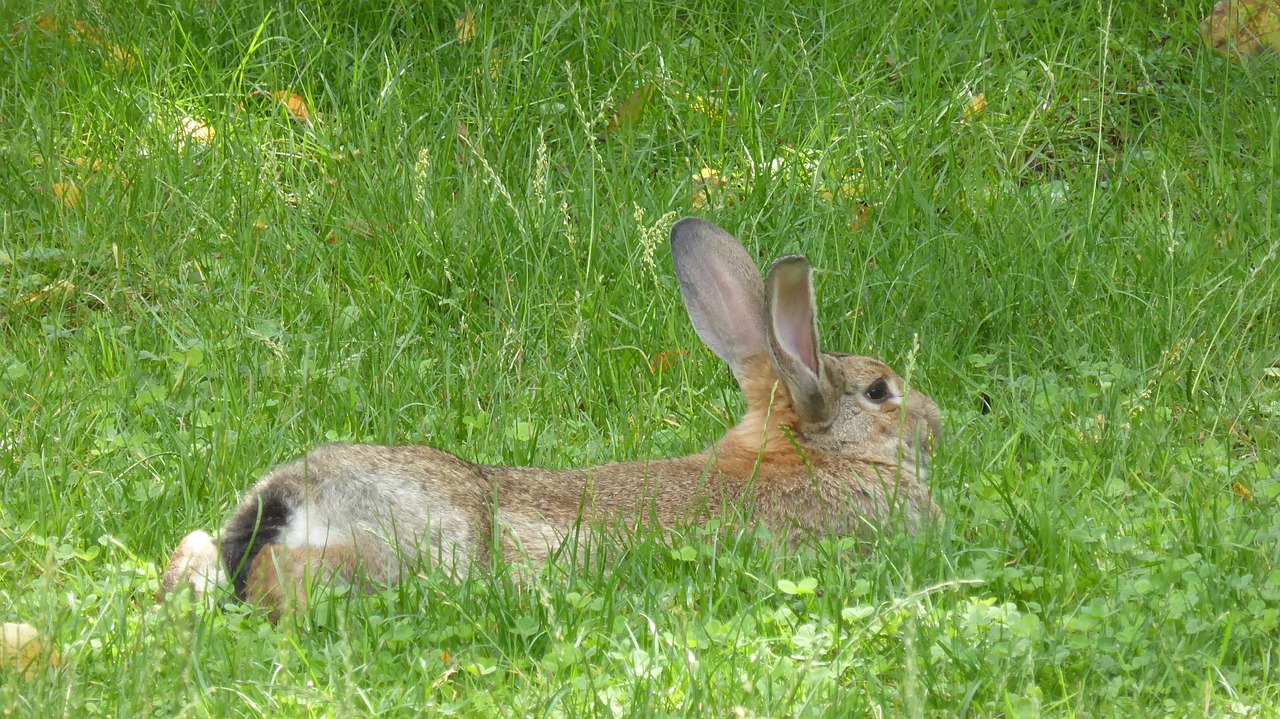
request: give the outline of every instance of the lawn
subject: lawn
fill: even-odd
[[[1232,62],[1211,54],[1196,32],[1207,2],[653,3],[154,2],[12,1],[0,5],[0,620],[33,624],[61,654],[56,668],[0,672],[0,716],[62,716],[797,716],[1276,716],[1280,705],[1280,58]],[[629,536],[523,580],[500,567],[456,579],[435,571],[372,595],[331,591],[308,612],[276,625],[251,606],[204,611],[180,596],[157,607],[154,596],[169,550],[191,529],[213,529],[261,472],[326,440],[431,444],[478,462],[566,467],[699,451],[744,409],[730,372],[695,336],[680,299],[665,238],[672,221],[693,213],[727,227],[761,260],[801,251],[814,263],[824,347],[883,358],[941,406],[946,436],[929,481],[947,521],[924,536],[829,537],[786,551],[742,522]]]

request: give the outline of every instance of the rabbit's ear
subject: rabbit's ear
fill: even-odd
[[[713,352],[728,364],[740,381],[749,360],[767,351],[764,327],[764,290],[757,268],[740,243],[726,231],[707,221],[690,217],[676,222],[671,229],[671,249],[682,296],[695,331]]]
[[[819,344],[816,303],[811,282],[811,267],[807,259],[800,255],[789,255],[777,259],[770,268],[766,281],[768,347],[776,370],[789,389],[794,406],[801,416],[810,421],[823,421],[828,414],[827,379]]]

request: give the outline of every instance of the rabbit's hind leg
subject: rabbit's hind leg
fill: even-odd
[[[244,595],[245,601],[267,608],[272,621],[279,620],[285,611],[302,610],[307,606],[309,592],[333,583],[351,585],[355,577],[357,553],[352,547],[341,545],[289,547],[274,543],[263,547],[254,558],[246,577]]]
[[[217,600],[217,590],[228,583],[216,541],[206,532],[198,530],[187,535],[171,555],[168,567],[162,577],[159,595],[163,597],[184,585],[192,587],[197,600],[211,603]]]

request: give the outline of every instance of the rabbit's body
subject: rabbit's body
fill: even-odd
[[[741,422],[708,450],[683,458],[609,464],[570,470],[476,465],[426,446],[326,445],[269,472],[246,494],[215,541],[204,532],[193,532],[175,551],[162,583],[165,592],[186,581],[202,592],[229,582],[238,597],[278,607],[301,597],[305,577],[326,574],[384,584],[398,581],[402,568],[427,558],[460,572],[500,551],[507,560],[541,564],[575,531],[614,526],[678,526],[742,508],[776,534],[794,541],[807,535],[850,534],[900,527],[913,532],[941,517],[922,479],[929,453],[940,429],[937,407],[876,358],[820,353],[808,266],[801,258],[782,258],[770,272],[768,302],[751,261],[732,236],[701,220],[683,220],[672,229],[673,251],[685,301],[700,337],[732,366],[747,399],[748,411]]]

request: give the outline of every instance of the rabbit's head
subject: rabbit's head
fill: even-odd
[[[737,240],[715,224],[693,217],[678,221],[671,230],[672,252],[682,295],[695,331],[714,353],[729,363],[748,400],[748,411],[742,422],[726,436],[721,449],[756,454],[763,448],[765,456],[795,456],[791,448],[808,447],[827,455],[850,457],[884,464],[899,463],[922,474],[941,434],[939,408],[922,393],[909,387],[886,363],[874,358],[821,351],[810,263],[801,255],[782,256],[771,265],[763,284],[754,263]]]

